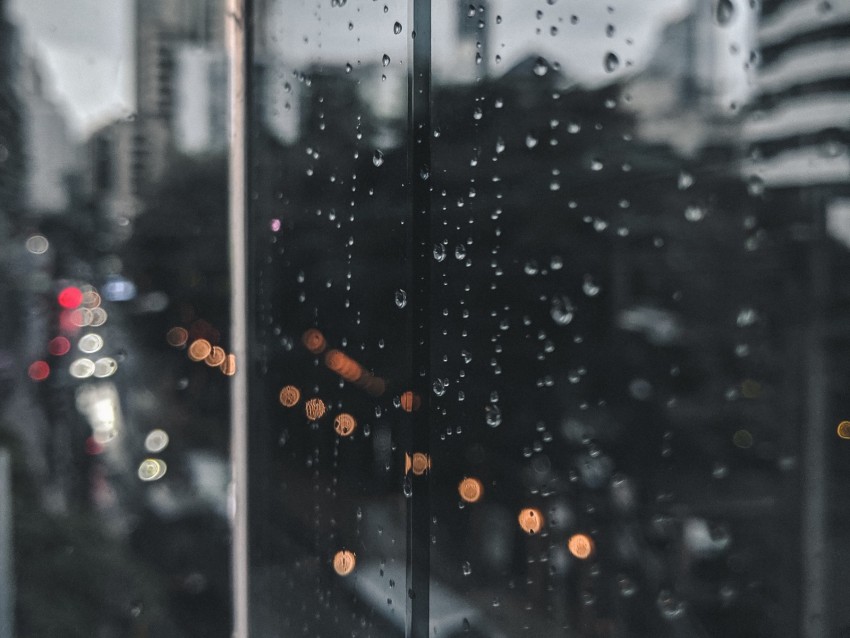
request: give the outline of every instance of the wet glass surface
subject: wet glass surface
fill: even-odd
[[[226,503],[229,444],[229,290],[227,244],[226,71],[221,4],[158,2],[0,2],[0,447],[10,461],[0,469],[0,636],[230,636],[230,534]]]
[[[848,0],[661,0],[640,4],[583,0],[486,1],[256,0],[247,4],[247,246],[228,253],[228,85],[224,2],[0,0],[0,636],[228,636],[232,630],[231,519],[227,501],[233,378],[247,381],[247,462],[248,617],[251,636],[452,637],[843,636],[849,633],[846,507],[850,436],[846,267],[850,246]],[[247,295],[248,351],[237,359],[229,312],[234,290]],[[231,283],[229,262],[245,259],[247,277]]]
[[[841,572],[824,564],[821,549],[840,556],[825,497],[837,488],[842,446],[840,396],[833,389],[844,339],[826,326],[842,324],[838,271],[847,249],[840,238],[847,185],[846,127],[837,104],[846,101],[846,71],[840,62],[848,8],[832,3],[656,2],[647,6],[551,1],[528,4],[433,2],[416,17],[379,2],[264,3],[255,17],[250,280],[256,285],[252,369],[263,389],[252,422],[252,486],[255,587],[296,588],[296,573],[317,560],[316,594],[353,636],[402,631],[405,608],[409,635],[765,636],[818,635],[847,625],[836,599]],[[281,408],[277,396],[286,383],[325,401],[329,411],[314,423],[296,406]],[[312,546],[271,550],[291,517],[304,518]],[[312,328],[358,365],[350,371],[300,337]],[[304,631],[323,636],[331,616],[302,607]],[[291,618],[294,601],[254,603],[254,613]],[[357,377],[362,371],[386,380],[385,393],[371,397]],[[341,581],[333,551],[354,551],[357,563]],[[414,34],[431,28],[431,51],[417,57]],[[357,420],[353,433],[334,432],[338,412]]]

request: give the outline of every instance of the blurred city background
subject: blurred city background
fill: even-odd
[[[248,375],[250,635],[402,636],[426,599],[428,635],[450,636],[850,636],[847,463],[850,459],[850,289],[843,274],[850,263],[850,2],[813,0],[658,0],[643,4],[583,0],[430,2],[432,49],[427,59],[409,57],[416,27],[405,4],[367,0],[253,0],[249,20],[247,281],[230,282],[227,227],[228,82],[222,0],[129,0],[106,9],[95,2],[0,2],[0,449],[0,636],[229,636],[232,620],[228,506],[231,375]],[[235,364],[230,349],[230,290],[238,285],[248,291],[249,352]],[[433,72],[424,115],[407,82],[427,68]],[[431,146],[424,162],[416,150],[425,138]]]

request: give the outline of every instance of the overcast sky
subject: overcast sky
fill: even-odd
[[[65,108],[72,128],[77,135],[82,135],[98,125],[115,117],[129,113],[132,109],[132,76],[130,26],[130,0],[10,0],[9,17],[19,25],[25,50],[36,55],[40,61],[47,85],[56,101]]]
[[[685,15],[693,0],[491,0],[487,18],[492,72],[506,70],[529,54],[541,55],[559,64],[567,76],[587,85],[609,82],[644,66],[656,48],[665,25]],[[67,107],[73,129],[80,134],[133,109],[131,0],[11,0],[10,15],[21,27],[25,47],[40,58],[56,99]],[[278,8],[264,24],[280,57],[296,64],[322,59],[329,63],[375,64],[386,54],[391,58],[388,74],[405,61],[407,31],[407,0],[350,0],[341,6],[330,0],[278,0]],[[457,48],[457,0],[433,0],[434,71],[461,77],[465,67],[473,72],[475,50],[467,51]],[[741,39],[749,10],[743,0],[735,0],[739,10],[719,36],[731,42]],[[603,60],[613,52],[621,63],[613,72],[606,71]],[[403,25],[401,34],[394,34],[395,21]],[[497,53],[503,58],[498,65],[492,62]],[[495,24],[495,15],[501,15],[501,24]]]

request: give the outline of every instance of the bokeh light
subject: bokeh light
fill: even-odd
[[[837,433],[839,437],[846,440],[850,440],[850,421],[845,420],[840,422],[837,427]]]
[[[185,346],[188,340],[188,332],[184,327],[174,326],[166,333],[166,340],[169,345],[176,348],[181,348]]]
[[[161,478],[167,473],[167,465],[161,459],[149,458],[142,461],[138,469],[138,475],[141,480],[147,482],[159,480]]]
[[[285,407],[290,408],[294,406],[299,402],[301,395],[300,390],[296,387],[292,385],[287,385],[282,388],[279,394],[279,402]]]
[[[532,535],[540,532],[543,526],[544,518],[540,510],[533,508],[523,508],[518,515],[518,521],[520,526],[527,534]]]
[[[405,391],[400,398],[400,404],[403,410],[407,412],[411,412],[419,409],[421,402],[419,395],[411,391]]]
[[[414,475],[421,476],[431,469],[431,460],[428,455],[420,452],[417,452],[412,455],[411,464],[411,468]]]
[[[74,377],[80,379],[91,377],[95,371],[95,364],[91,359],[85,358],[81,358],[72,362],[69,367],[69,373]]]
[[[104,378],[112,376],[118,370],[118,363],[113,357],[103,357],[96,360],[93,375],[98,378]]]
[[[50,367],[48,363],[42,360],[38,360],[30,364],[28,371],[28,376],[34,381],[40,382],[48,378],[50,371]]]
[[[325,362],[326,366],[347,381],[352,382],[359,380],[362,375],[362,367],[354,360],[344,353],[338,350],[329,350],[325,356]]]
[[[220,366],[220,369],[223,374],[227,376],[232,376],[236,374],[237,369],[236,356],[233,354],[228,354],[225,359]]]
[[[305,403],[305,412],[308,419],[312,421],[317,421],[324,416],[326,409],[325,403],[320,398],[312,398]]]
[[[82,304],[87,308],[92,309],[96,308],[100,306],[102,301],[101,297],[97,291],[90,287],[83,291]]]
[[[192,361],[199,362],[204,360],[209,355],[212,350],[212,346],[208,340],[201,338],[193,341],[189,347],[188,352],[188,356]]]
[[[28,252],[38,255],[43,254],[49,249],[49,243],[47,238],[39,234],[31,235],[26,241],[25,246]]]
[[[147,434],[144,445],[146,450],[153,453],[158,453],[167,447],[169,442],[169,436],[163,429],[154,429]]]
[[[218,346],[213,346],[210,353],[204,360],[207,365],[211,367],[217,367],[224,363],[226,356],[224,349]]]
[[[106,323],[108,316],[107,312],[101,307],[96,307],[89,310],[88,309],[89,315],[88,325],[92,327],[97,327],[101,326]]]
[[[458,484],[458,491],[462,500],[468,503],[474,503],[480,500],[483,495],[483,485],[479,479],[472,477],[466,477]]]
[[[83,293],[79,288],[71,286],[61,290],[57,296],[57,300],[60,306],[67,309],[76,309],[81,305],[83,298]]]
[[[100,350],[104,344],[103,338],[99,335],[94,333],[89,333],[80,337],[77,346],[80,351],[87,354],[91,354]]]
[[[357,426],[357,421],[353,416],[347,413],[339,413],[334,420],[334,430],[341,436],[348,436],[353,433]]]
[[[348,550],[341,550],[335,553],[333,561],[333,567],[337,574],[341,576],[348,576],[355,569],[356,563],[356,557],[354,553]]]
[[[48,343],[48,351],[51,355],[60,356],[67,354],[70,350],[71,346],[70,342],[65,336],[57,336]]]
[[[583,560],[588,558],[593,554],[595,547],[592,538],[585,534],[575,534],[569,538],[567,545],[570,552],[575,557]]]
[[[318,330],[313,328],[305,331],[302,337],[302,342],[309,351],[314,354],[319,354],[325,350],[326,346],[326,340],[322,333]]]

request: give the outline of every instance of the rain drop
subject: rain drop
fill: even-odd
[[[384,158],[383,153],[379,150],[375,150],[372,160],[373,164],[377,167],[380,167],[384,162]]]
[[[571,322],[574,316],[574,308],[569,298],[564,295],[556,295],[552,297],[550,311],[550,316],[557,325],[566,326]]]
[[[501,425],[502,419],[501,409],[495,405],[491,404],[485,407],[485,420],[488,426],[495,428]]]
[[[526,137],[525,141],[527,148],[531,149],[538,145],[538,139],[533,136],[532,134],[528,134]]]
[[[546,75],[549,69],[549,66],[545,59],[539,57],[536,61],[533,70],[534,74],[540,77]]]
[[[604,59],[604,67],[607,73],[614,72],[618,68],[620,63],[619,59],[616,54],[612,52],[608,52]]]
[[[437,262],[441,262],[445,259],[446,255],[446,250],[445,246],[441,243],[435,243],[433,249],[433,257]]]
[[[725,26],[731,22],[735,12],[735,7],[731,0],[718,0],[716,8],[715,15],[717,22],[720,26]]]
[[[463,260],[466,256],[466,247],[462,244],[458,244],[455,249],[455,258],[459,260]]]
[[[402,289],[398,289],[395,293],[394,298],[396,306],[401,309],[405,307],[407,303],[407,297],[406,292]]]
[[[387,67],[390,63],[390,57],[386,54],[384,54],[382,58],[382,63],[383,67]]]
[[[462,572],[464,576],[469,576],[472,572],[471,563],[470,565],[469,561],[464,561],[462,564]]]
[[[398,35],[399,34],[400,34],[402,30],[402,26],[400,22],[395,22],[393,29],[394,34]]]

